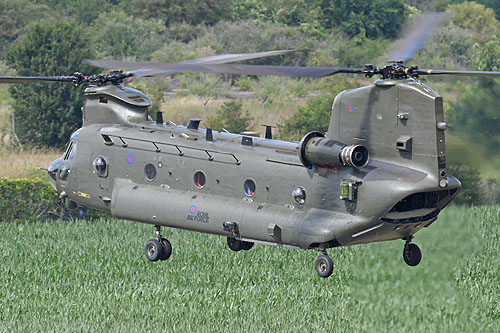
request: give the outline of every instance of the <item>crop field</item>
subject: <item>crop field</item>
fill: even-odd
[[[417,234],[415,241],[422,248],[423,258],[419,266],[410,268],[402,260],[403,241],[398,241],[329,250],[336,266],[330,279],[319,278],[312,267],[318,253],[257,245],[252,250],[235,253],[228,249],[223,238],[184,231],[164,228],[163,233],[172,243],[174,251],[169,261],[149,263],[143,255],[143,244],[153,236],[153,226],[116,220],[21,223],[0,223],[0,331],[176,331],[251,332],[274,331],[320,332],[359,331],[415,331],[419,332],[500,331],[500,261],[499,257],[500,211],[498,207],[470,208],[452,207],[444,211],[433,225]]]

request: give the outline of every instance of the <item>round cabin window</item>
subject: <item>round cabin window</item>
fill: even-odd
[[[247,179],[244,183],[244,191],[246,196],[251,197],[255,195],[256,187],[256,186],[255,182],[251,179]]]
[[[144,173],[145,179],[149,181],[153,181],[156,179],[157,173],[155,166],[151,163],[149,163],[145,165],[144,169]]]
[[[101,176],[105,174],[106,172],[107,164],[105,160],[102,156],[98,156],[93,162],[93,166],[96,172]]]
[[[305,189],[301,186],[295,188],[292,194],[294,198],[295,201],[300,205],[301,205],[305,204],[306,200],[306,193]]]
[[[205,187],[206,179],[205,174],[201,171],[197,171],[194,175],[193,179],[195,184],[196,188],[201,189]]]

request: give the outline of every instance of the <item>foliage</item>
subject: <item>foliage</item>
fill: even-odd
[[[59,194],[51,187],[46,177],[41,178],[37,177],[26,179],[22,178],[18,179],[0,177],[0,222],[11,221],[29,221],[52,220],[57,219],[61,214],[65,202],[59,198]],[[87,210],[85,215],[87,219],[93,219],[111,216],[107,213],[93,210]],[[77,212],[73,211],[70,216],[76,216]]]
[[[310,35],[301,31],[297,28],[280,24],[273,24],[269,22],[250,21],[246,21],[232,22],[221,22],[214,26],[207,29],[204,34],[200,36],[189,44],[195,46],[196,48],[209,47],[217,53],[246,53],[285,49],[302,50],[306,50],[314,46],[314,39],[311,39]],[[300,60],[304,58],[304,53],[298,52],[295,54],[252,60],[251,64],[284,65],[296,65],[301,64]]]
[[[72,132],[81,126],[82,121],[80,109],[83,102],[83,88],[75,88],[71,84],[51,83],[39,83],[26,85],[14,85],[10,87],[10,92],[14,102],[13,106],[17,133],[22,143],[55,147],[62,147]],[[59,21],[55,22],[43,22],[35,23],[29,26],[25,35],[11,47],[8,56],[8,63],[17,70],[17,75],[26,76],[47,75],[51,76],[66,73],[71,74],[78,71],[89,72],[89,67],[81,62],[85,58],[92,58],[92,54],[86,46],[87,43],[80,28],[74,24]]]
[[[435,0],[430,7],[430,11],[443,11],[447,9],[451,5],[455,5],[464,3],[468,3],[463,0]],[[469,4],[474,3],[483,5],[491,9],[495,12],[496,18],[498,20],[500,20],[500,3],[496,0],[474,0],[476,1],[468,2]]]
[[[126,16],[124,12],[113,12],[111,15],[107,13],[101,13],[98,19],[88,30],[89,35],[93,46],[97,53],[97,57],[102,58],[145,60],[149,60],[152,53],[158,49],[159,45],[163,44],[165,40],[165,28],[159,20],[146,20],[130,16]]]
[[[308,66],[325,66],[342,67],[359,67],[368,63],[372,63],[382,54],[386,51],[389,44],[387,40],[377,39],[373,40],[362,36],[357,36],[353,38],[348,38],[344,35],[338,34],[329,36],[323,39],[316,44],[315,48],[309,55],[307,63]]]
[[[400,0],[323,0],[321,6],[324,16],[326,28],[338,27],[343,32],[352,37],[359,35],[369,38],[377,38],[379,37],[392,38],[396,37],[407,16],[406,7]]]
[[[48,7],[33,2],[28,0],[0,0],[0,57],[4,60],[6,51],[8,50],[9,44],[16,40],[21,34],[23,29],[30,23],[42,19],[47,18],[50,16]]]
[[[129,14],[147,19],[160,19],[164,20],[166,26],[177,23],[185,22],[194,25],[202,23],[212,25],[221,20],[229,19],[232,17],[233,9],[232,1],[228,0],[205,0],[201,1],[193,0],[157,0],[149,1],[133,0],[131,1],[123,1],[121,4],[122,8]]]
[[[67,0],[63,1],[55,0],[35,0],[31,2],[35,2],[49,6],[53,12],[62,17],[68,17],[84,24],[88,24],[93,21],[103,12],[107,12],[113,8],[120,0],[88,0],[84,1],[76,0]]]
[[[209,127],[217,130],[220,128],[224,128],[230,132],[235,133],[240,133],[246,131],[250,125],[251,119],[248,112],[243,112],[243,104],[239,101],[230,101],[222,104],[221,108],[217,112],[217,118],[209,118]]]
[[[53,218],[58,216],[59,210],[61,203],[58,194],[50,185],[46,179],[18,179],[0,178],[0,221],[25,220],[36,220],[46,218]]]
[[[331,87],[329,91],[325,92],[318,96],[309,98],[305,107],[302,107],[280,126],[281,137],[293,139],[298,139],[309,132],[314,131],[318,131],[323,133],[327,131],[329,126],[333,102],[337,94],[346,89],[351,87],[349,83],[345,82]]]
[[[487,148],[496,153],[500,152],[500,148],[499,144],[500,140],[500,117],[498,113],[498,102],[500,99],[500,84],[498,80],[487,78],[476,78],[473,83],[467,84],[458,84],[458,90],[461,98],[456,102],[451,104],[454,116],[454,130],[458,133],[462,133],[474,140],[479,140],[484,143]],[[500,68],[500,40],[493,40],[488,42],[478,51],[476,56],[473,60],[479,70],[489,70],[498,71]]]
[[[448,165],[448,173],[459,179],[462,184],[461,190],[457,196],[454,200],[453,203],[460,205],[464,204],[469,205],[477,205],[482,204],[482,197],[483,193],[481,183],[481,179],[478,170],[470,166],[457,164],[458,165]]]
[[[451,21],[456,25],[462,28],[469,29],[477,33],[484,35],[489,35],[498,33],[499,29],[498,21],[495,18],[495,14],[491,8],[487,8],[483,5],[473,2],[464,2],[464,3],[448,6],[447,11],[453,13]]]

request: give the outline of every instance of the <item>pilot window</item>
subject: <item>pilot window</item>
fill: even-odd
[[[68,148],[67,148],[63,158],[64,160],[68,160],[71,155],[73,148],[74,143],[75,142],[71,141],[68,146]]]

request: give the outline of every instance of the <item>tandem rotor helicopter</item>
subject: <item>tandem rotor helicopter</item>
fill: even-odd
[[[404,240],[403,259],[409,266],[419,265],[422,251],[412,241],[416,232],[435,222],[440,212],[459,192],[461,183],[446,170],[445,132],[447,125],[444,118],[442,97],[415,78],[424,75],[500,76],[500,72],[435,70],[406,65],[426,38],[430,29],[424,28],[410,38],[390,64],[380,69],[370,64],[362,68],[345,68],[241,65],[227,63],[262,57],[287,54],[289,50],[235,55],[223,55],[177,63],[89,61],[92,65],[109,68],[127,68],[132,71],[115,70],[105,74],[87,76],[77,73],[71,76],[39,77],[0,77],[0,83],[25,83],[47,81],[69,82],[75,85],[87,83],[83,108],[83,126],[72,135],[63,156],[52,163],[48,170],[49,182],[65,200],[68,208],[84,207],[110,212],[114,217],[155,225],[156,236],[145,243],[145,255],[150,261],[167,260],[172,252],[171,243],[159,233],[162,226],[225,236],[232,251],[250,250],[255,243],[321,251],[315,263],[316,273],[325,278],[332,274],[333,263],[326,249],[342,246],[400,239]],[[200,119],[192,119],[186,127],[169,121],[165,124],[159,112],[155,122],[147,115],[151,102],[142,92],[119,84],[126,78],[166,76],[181,72],[204,72],[230,74],[265,75],[317,78],[342,73],[361,74],[366,77],[381,76],[373,85],[341,92],[334,100],[328,133],[309,132],[298,143],[274,140],[269,126],[263,138],[200,127]]]

